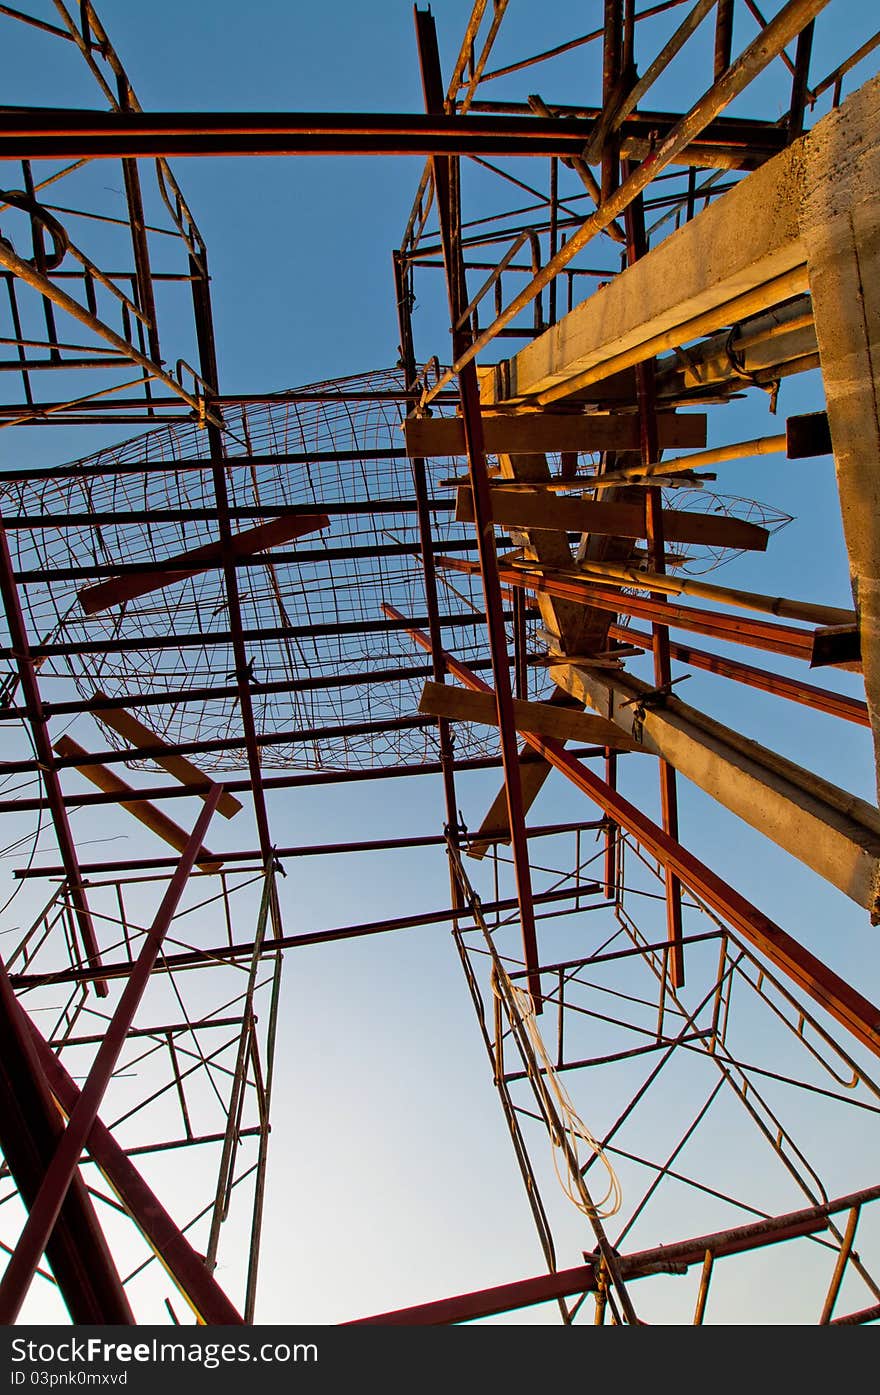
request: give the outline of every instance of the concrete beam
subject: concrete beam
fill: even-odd
[[[880,782],[880,470],[880,224],[880,79],[873,79],[815,127],[806,142],[797,142],[800,151],[801,235],[807,254],[815,321],[854,598],[860,613],[861,650],[867,702],[875,737],[875,761],[879,794]]]
[[[801,234],[797,178],[799,155],[797,143],[761,167],[642,258],[597,291],[510,360],[507,397],[516,398],[537,394],[732,300],[806,264],[806,253]]]
[[[723,805],[870,911],[873,923],[880,921],[880,812],[872,806],[710,718],[672,696],[652,708],[650,686],[631,675],[560,663],[549,670],[557,684],[638,739],[645,750],[655,753]]]
[[[876,272],[880,245],[880,78],[873,78],[797,140],[580,305],[496,371],[496,397],[514,400],[552,390],[585,373],[600,378],[605,364],[609,372],[656,351],[664,334],[677,344],[689,341],[677,328],[687,323],[701,334],[742,318],[743,297],[766,296],[765,309],[805,288],[810,289],[837,474],[854,598],[860,611],[861,649],[867,701],[874,733],[877,786],[880,795],[880,423],[880,281]],[[788,278],[784,296],[773,290],[780,276]],[[762,308],[749,302],[748,315]]]
[[[842,235],[829,232],[831,222],[859,205],[868,219],[877,185],[874,163],[877,138],[877,78],[851,95],[841,108],[826,115],[804,137],[770,160],[594,294],[507,362],[505,397],[513,399],[536,395],[703,315],[806,265],[820,253],[819,229],[826,227],[832,243]],[[771,290],[767,308],[776,302]]]

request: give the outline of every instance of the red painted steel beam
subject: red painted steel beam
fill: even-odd
[[[58,1217],[107,1088],[162,945],[199,854],[204,836],[223,791],[216,784],[207,796],[188,843],[165,894],[99,1048],[78,1101],[62,1135],[0,1285],[0,1324],[11,1325],[16,1319]]]
[[[538,950],[532,899],[531,874],[525,830],[525,816],[502,599],[476,365],[470,361],[457,378],[473,502],[481,579],[485,598],[487,634],[495,683],[495,697],[525,963],[529,974],[528,985],[537,1012],[542,1011]],[[463,325],[463,314],[467,301],[466,280],[457,223],[457,171],[451,159],[433,156],[431,162],[451,318],[453,356],[458,357],[471,342],[470,318]],[[444,95],[434,19],[430,11],[416,9],[414,14],[425,106],[430,114],[444,110]],[[388,605],[382,607],[386,616],[402,617]]]
[[[200,1319],[204,1324],[239,1325],[243,1319],[205,1266],[203,1258],[191,1245],[108,1129],[96,1118],[87,1140],[89,1154]],[[69,1119],[81,1098],[81,1091],[16,999],[17,1009],[30,1034],[41,1067],[53,1095]]]
[[[78,529],[88,526],[116,524],[131,524],[138,525],[221,521],[220,507],[181,507],[172,508],[95,509],[71,513],[60,512],[10,515],[3,521],[7,531],[52,531],[68,528]],[[322,500],[306,504],[276,505],[272,511],[279,517],[314,516],[316,511],[332,516],[416,513],[417,500],[382,497],[378,499],[344,501]],[[264,517],[267,511],[264,505],[227,506],[228,517],[238,519],[256,519]],[[456,509],[455,501],[447,499],[432,499],[429,506],[432,512],[450,514]],[[222,464],[228,468],[229,460],[222,456]]]
[[[810,1208],[631,1254],[619,1257],[620,1271],[627,1280],[675,1271],[671,1266],[686,1267],[703,1263],[707,1250],[716,1259],[815,1234],[824,1229],[830,1216],[879,1199],[880,1187],[874,1187]],[[596,1291],[598,1278],[595,1264],[584,1265],[400,1310],[388,1312],[342,1324],[346,1325],[446,1325],[468,1321],[546,1302],[565,1296]]]
[[[268,869],[272,860],[272,847],[251,688],[250,667],[246,646],[246,633],[243,623],[235,559],[232,517],[225,463],[225,439],[223,433],[209,416],[206,427],[212,465],[211,476],[217,512],[222,562],[222,570],[234,660],[234,672],[251,788],[253,811],[264,864]],[[198,261],[192,254],[189,261],[200,373],[210,402],[219,387],[206,249],[200,245]],[[277,922],[277,900],[272,900],[273,934],[280,932]]]
[[[485,115],[343,113],[155,112],[59,110],[29,109],[0,113],[0,158],[117,158],[203,156],[304,155],[438,155],[581,156],[593,122],[579,117],[544,118]]]
[[[257,466],[399,460],[408,458],[405,446],[395,449],[383,449],[283,452],[237,455],[228,461],[229,469],[249,469]],[[137,460],[110,460],[92,464],[77,463],[76,475],[78,479],[96,476],[109,477],[137,475],[158,478],[165,474],[204,473],[211,470],[211,460],[187,456],[178,460],[151,461]],[[39,480],[70,478],[70,465],[4,471],[4,482],[29,483]],[[340,400],[346,400],[343,393]]]
[[[259,570],[275,564],[290,564],[300,566],[317,563],[324,564],[330,561],[419,556],[419,548],[415,544],[402,543],[369,546],[305,548],[272,550],[271,555],[258,555],[236,558],[234,564],[238,568]],[[161,561],[144,561],[138,563],[96,564],[77,566],[16,569],[15,580],[19,583],[37,583],[43,585],[56,581],[69,580],[94,582],[99,578],[132,575],[159,575],[171,569]],[[476,543],[466,539],[455,542],[432,543],[432,551],[469,552],[476,550]]]
[[[340,784],[404,778],[441,773],[442,767],[438,761],[407,764],[375,768],[309,772],[304,774],[263,777],[264,790],[312,787],[316,785]],[[203,784],[184,787],[179,785],[157,786],[142,791],[136,790],[125,799],[129,804],[145,797],[151,800],[185,798],[191,795],[207,795],[211,783],[207,778]],[[81,807],[118,802],[118,795],[97,792],[65,796],[65,804],[72,807]],[[45,799],[9,799],[0,801],[0,813],[31,812],[48,807]],[[455,771],[497,770],[501,765],[500,757],[480,757],[455,761]],[[229,793],[237,794],[251,791],[249,778],[222,781],[222,788]],[[572,753],[585,757],[604,755],[603,747],[579,747]],[[527,753],[522,759],[538,762],[540,757]]]
[[[452,114],[285,112],[147,112],[22,108],[0,114],[0,158],[166,158],[274,155],[416,155],[429,156],[484,155],[581,157],[595,124],[591,116],[561,114],[557,117],[498,113]],[[765,122],[716,117],[691,131],[690,144],[731,146],[747,155],[754,147],[760,155],[774,154],[781,144],[778,129]],[[620,127],[620,138],[646,138],[655,131],[662,140],[682,118],[674,112],[633,113]]]
[[[635,597],[582,580],[539,575],[500,565],[499,574],[504,583],[617,613],[627,614],[656,623],[689,630],[726,641],[769,650],[809,661],[812,655],[813,631],[679,604],[668,600],[664,603]],[[470,574],[476,572],[476,564],[463,559],[442,556],[435,559],[438,567]]]
[[[130,572],[79,590],[78,597],[82,609],[88,616],[200,573],[223,561],[223,545],[219,541],[165,559],[163,571]],[[230,554],[236,561],[329,526],[331,522],[326,514],[305,515],[280,518],[233,535],[230,541]]]
[[[237,688],[230,685],[208,686],[193,685],[185,688],[151,692],[125,692],[113,697],[92,695],[87,699],[43,703],[46,716],[57,716],[152,707],[166,705],[184,705],[188,703],[236,696]],[[344,670],[325,675],[266,683],[255,682],[253,688],[258,694],[299,692],[400,681],[404,679],[432,676],[433,668],[430,664],[417,665],[396,665],[386,669],[375,667],[368,670]],[[19,705],[0,709],[0,722],[27,718],[27,710]],[[491,660],[474,661],[475,669],[491,667]],[[538,662],[536,656],[529,659],[530,664]]]
[[[880,1321],[880,1304],[875,1304],[863,1309],[831,1319],[829,1325],[860,1325]]]
[[[419,847],[447,846],[446,834],[429,834],[395,838],[372,839],[347,842],[276,847],[273,851],[276,860],[354,853],[403,850]],[[177,859],[172,857],[153,857],[89,863],[82,863],[83,874],[94,875],[100,873],[162,870],[176,866]],[[606,826],[603,820],[527,827],[527,838],[532,839],[570,832],[583,832],[601,830]],[[57,866],[32,866],[15,870],[14,875],[19,880],[56,876],[64,871]],[[224,865],[239,862],[257,862],[261,855],[259,848],[222,853]],[[500,827],[480,833],[481,841],[506,841],[508,829]]]
[[[105,653],[141,653],[225,645],[233,641],[234,631],[230,630],[176,633],[164,636],[139,636],[115,640],[92,640],[72,642],[58,642],[35,645],[30,650],[31,657],[37,661],[52,657]],[[247,629],[242,632],[244,640],[266,641],[276,639],[319,638],[381,633],[400,627],[395,620],[378,620],[295,625]],[[473,628],[483,624],[486,618],[477,611],[457,615],[445,614],[441,616],[441,626],[448,628]],[[12,647],[0,647],[0,659],[16,659],[16,653]]]
[[[5,966],[0,961],[0,1143],[5,1165],[26,1208],[33,1203],[64,1127],[29,1035],[26,1020],[12,989]],[[74,1324],[131,1324],[135,1320],[83,1178],[76,1177],[68,1193],[47,1248],[47,1259]]]
[[[871,727],[867,704],[857,699],[715,654],[678,643],[670,642],[670,653],[673,658],[692,667],[717,674],[838,717],[865,727]],[[609,632],[610,637],[622,643],[631,644],[647,649],[651,646],[651,637],[627,627],[611,625]]]
[[[16,663],[48,805],[50,809],[66,877],[70,899],[73,906],[86,962],[95,967],[100,966],[100,952],[80,870],[52,748],[48,725],[42,705],[33,653],[30,646],[10,553],[4,520],[0,516],[0,588],[11,641],[10,656]],[[107,986],[97,977],[95,987],[99,996],[107,996]]]
[[[880,1009],[851,986],[619,793],[570,754],[560,743],[529,733],[522,733],[524,740],[572,782],[666,868],[670,869],[696,895],[872,1052],[880,1057]],[[447,653],[447,670],[473,691],[490,692],[490,688],[465,665]],[[426,650],[430,639],[417,629],[409,629],[412,639]]]
[[[281,950],[294,949],[410,929],[423,928],[460,919],[473,919],[470,909],[456,906],[448,909],[397,918],[282,936],[264,942],[263,954],[270,957]],[[259,948],[256,941],[229,944],[228,941],[215,947],[164,955],[159,973],[190,969],[206,964],[224,963],[251,958]],[[11,982],[15,988],[23,990],[86,981],[90,970],[67,969],[48,973],[11,974]],[[566,911],[563,903],[569,900],[583,910],[582,897],[601,893],[599,883],[589,882],[555,891],[535,894],[535,905],[555,905]],[[484,913],[505,913],[516,909],[518,904],[515,897],[481,903]],[[130,961],[115,961],[104,969],[108,978],[125,978],[134,966]]]
[[[25,108],[0,116],[0,159],[54,159],[72,156],[88,159],[180,158],[186,156],[273,155],[533,155],[580,159],[594,126],[593,114],[561,114],[557,117],[533,116],[525,106],[522,114],[484,111],[488,103],[473,103],[483,109],[464,114],[293,112],[87,112],[81,109]],[[771,156],[782,147],[778,128],[767,123],[717,116],[694,132],[689,143],[699,147],[723,145],[747,155]],[[682,117],[673,112],[632,112],[619,131],[622,140],[646,140],[653,132],[663,139]]]
[[[410,400],[415,395],[404,390],[326,391],[294,392],[279,394],[217,394],[214,400],[216,405],[269,404],[277,406],[298,402],[395,402]],[[184,405],[179,398],[154,396],[148,401],[142,397],[135,398],[113,397],[114,413],[101,414],[96,420],[114,420],[116,409],[133,409],[139,417],[148,409],[179,407],[180,411],[166,418],[150,418],[157,420],[186,421],[191,419],[185,414]],[[32,424],[46,425],[61,424],[60,415],[68,414],[81,421],[82,404],[75,402],[63,400],[26,403],[27,411],[35,416]],[[0,403],[0,416],[21,416],[24,404],[18,403]],[[440,393],[435,400],[449,403],[457,400],[455,394]]]

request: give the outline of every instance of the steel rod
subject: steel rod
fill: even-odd
[[[830,1215],[880,1198],[880,1187],[873,1187],[813,1207],[620,1257],[619,1262],[623,1275],[628,1279],[678,1272],[673,1266],[687,1267],[704,1262],[707,1251],[717,1259],[727,1255],[745,1253],[786,1240],[811,1235],[823,1230]],[[558,1296],[595,1291],[599,1283],[598,1265],[590,1264],[454,1297],[352,1321],[342,1325],[444,1325],[468,1321],[549,1301]]]
[[[205,801],[188,844],[175,871],[101,1044],[80,1096],[57,1147],[0,1284],[0,1322],[8,1326],[15,1321],[53,1229],[125,1041],[126,1035],[147,985],[161,947],[191,873],[221,793],[216,785]]]
[[[480,571],[485,601],[488,640],[495,682],[495,697],[525,961],[532,974],[528,985],[537,1010],[541,1009],[540,979],[537,973],[538,952],[533,910],[530,868],[525,833],[525,819],[502,597],[492,521],[492,510],[476,369],[469,359],[458,380],[476,526]],[[453,334],[454,353],[471,340],[471,330],[460,328],[466,295],[466,280],[459,237],[458,170],[453,160],[431,157]],[[431,11],[414,10],[422,83],[427,111],[438,111],[442,106],[442,88],[436,31]],[[385,604],[382,612],[399,621],[400,613]]]
[[[637,843],[665,868],[669,868],[692,893],[745,938],[873,1053],[880,1056],[880,1010],[768,917],[601,778],[572,756],[561,743],[524,731],[523,740],[562,773],[606,813],[630,833]],[[472,691],[492,691],[462,663],[447,654],[448,671]],[[420,631],[412,627],[409,632],[415,643],[427,650],[430,640]]]
[[[597,233],[625,210],[631,201],[750,83],[802,28],[824,8],[829,0],[788,0],[781,11],[718,80],[676,124],[657,148],[574,234],[560,250],[487,328],[480,333],[439,379],[434,389],[422,397],[424,406],[493,340],[500,330],[511,322]]]
[[[670,651],[672,657],[689,666],[726,677],[754,688],[774,694],[866,727],[871,725],[866,703],[854,698],[809,684],[719,655],[671,642]],[[611,625],[609,636],[621,643],[650,648],[650,637],[629,627]]]
[[[280,950],[296,949],[403,930],[423,928],[469,918],[470,912],[459,905],[443,910],[291,935],[287,934],[266,942],[263,953],[270,956]],[[190,950],[164,955],[155,973],[168,973],[250,958],[254,951],[254,941],[233,944],[225,943],[206,949]],[[52,972],[12,974],[9,981],[20,990],[87,981],[94,970],[71,968]],[[599,883],[581,883],[576,887],[566,887],[552,892],[534,893],[534,903],[539,906],[574,902],[568,909],[576,912],[584,895],[601,895]],[[483,913],[501,914],[518,911],[517,898],[502,898],[483,902]],[[134,966],[130,960],[106,965],[107,979],[127,977]]]

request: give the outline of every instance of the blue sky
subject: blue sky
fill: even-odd
[[[541,1258],[457,959],[445,926],[298,951],[286,963],[259,1321],[328,1323],[540,1272]],[[421,159],[178,161],[175,169],[209,248],[222,389],[268,392],[393,364],[398,352],[391,265],[422,166]],[[104,2],[100,11],[146,109],[422,110],[410,4],[240,5],[203,0],[135,6]],[[868,915],[682,781],[681,837],[705,860],[876,1001],[880,985]],[[848,581],[831,460],[774,460],[719,467],[719,490],[757,498],[797,516],[763,556],[741,557],[712,580],[846,606]],[[440,851],[290,864],[281,891],[287,931],[327,927],[447,905],[449,881]],[[682,697],[873,802],[870,734],[862,729],[695,672]],[[269,804],[278,841],[288,844],[441,831],[440,782],[413,780],[274,795]],[[725,1113],[695,1148],[695,1165],[781,1210],[797,1203],[775,1161],[740,1137],[737,1123]],[[600,4],[525,6],[513,2],[493,63],[558,42],[599,22]],[[784,382],[776,420],[759,392],[710,418],[710,444],[778,431],[784,415],[821,408],[821,382],[811,374]],[[98,105],[76,62],[37,71],[30,46],[9,70],[6,103]],[[846,1147],[829,1149],[832,1126],[794,1099],[790,1116],[841,1187],[868,1184],[868,1123],[849,1121]],[[103,443],[97,429],[0,432],[3,468],[78,458]],[[819,19],[815,71],[823,74],[870,31],[872,6],[857,0]],[[448,357],[446,300],[439,272],[417,283],[417,352]],[[557,1197],[546,1145],[536,1133],[533,1147],[560,1236],[560,1265],[575,1264],[593,1239]],[[650,1216],[639,1244],[700,1232],[704,1219],[699,1202],[672,1187],[666,1216]],[[736,1321],[765,1270],[760,1258],[733,1262],[718,1283],[717,1311]],[[596,46],[565,60],[550,98],[593,101]],[[592,1095],[569,1085],[590,1126],[613,1118],[633,1081],[622,1071]],[[533,811],[536,823],[595,816],[561,778],[551,779]],[[147,845],[103,816],[78,819],[81,842],[107,838],[120,856],[134,856]],[[448,73],[470,5],[458,0],[435,5],[444,69]],[[495,774],[462,778],[458,791],[469,826],[477,825],[498,785]],[[187,1198],[202,1194],[201,1179],[172,1156],[150,1163],[150,1175]],[[551,922],[541,935],[546,960],[584,944],[584,921]],[[105,211],[123,202],[118,168],[107,163],[89,172],[94,194]],[[768,75],[735,110],[777,117],[779,103]],[[757,1012],[745,1005],[746,1035],[774,1061],[785,1057]],[[663,1147],[663,1095],[638,1124],[646,1149]],[[629,776],[625,791],[658,812],[654,774]],[[190,358],[186,321],[169,299],[169,338]],[[677,104],[682,76],[670,74],[655,102]],[[16,925],[37,908],[29,890],[14,907]],[[221,1257],[218,1278],[237,1284],[238,1261]],[[820,682],[858,692],[851,676],[822,674]],[[44,1290],[34,1290],[32,1313],[56,1312]],[[785,1321],[789,1309],[779,1293],[766,1320]],[[657,1286],[656,1321],[674,1310]],[[555,1310],[536,1310],[517,1321],[554,1321]],[[158,1305],[164,1288],[144,1286],[144,1302]],[[772,658],[777,671],[802,674],[794,662]],[[644,922],[658,930],[662,923],[652,902]],[[498,96],[534,89],[498,83]],[[811,1252],[797,1281],[813,1278]],[[684,1073],[670,1094],[693,1088]],[[751,37],[743,22],[734,46]],[[672,24],[657,21],[658,42]]]

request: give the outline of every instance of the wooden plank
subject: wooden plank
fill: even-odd
[[[567,601],[539,592],[534,598],[545,627],[558,638],[559,647],[568,654],[592,653],[605,647],[610,615],[606,612]],[[570,567],[574,561],[566,535],[546,530],[519,533],[525,548],[523,555],[552,569]],[[542,487],[550,478],[550,470],[544,453],[526,455],[501,453],[498,458],[502,477],[520,483],[530,482]],[[549,763],[523,762],[521,757],[532,752],[527,741],[520,752],[523,807],[527,813],[540,793],[550,769]],[[468,853],[479,860],[494,844],[479,835],[506,826],[505,792],[503,786],[480,827],[479,832]],[[633,544],[598,535],[590,544],[603,556],[610,552],[614,555],[631,556]],[[481,398],[487,405],[495,401],[495,368],[488,368],[482,377]],[[554,705],[571,705],[572,699],[557,686],[553,690],[549,700]],[[577,456],[563,456],[563,464],[576,462]]]
[[[498,526],[561,532],[597,533],[615,536],[646,538],[647,534],[644,504],[600,502],[549,495],[545,492],[531,494],[494,489],[492,493],[493,519]],[[663,510],[664,535],[667,541],[758,551],[766,550],[770,533],[760,526],[740,519],[682,511]],[[474,522],[473,503],[470,488],[462,487],[457,490],[456,522]]]
[[[514,699],[513,706],[517,731],[529,732],[558,740],[578,740],[591,744],[631,751],[639,749],[638,742],[623,733],[615,723],[579,710],[544,703]],[[460,720],[497,726],[497,711],[494,695],[468,691],[445,684],[426,681],[419,706],[420,713],[453,720]]]
[[[169,569],[158,572],[141,572],[127,573],[81,589],[77,596],[84,613],[91,615],[198,574],[221,562],[223,544],[219,540],[168,558]],[[288,515],[233,535],[230,543],[232,557],[237,559],[255,554],[329,526],[329,517],[323,514]]]
[[[506,790],[503,784],[468,849],[468,855],[476,859],[482,859],[495,843],[510,843]],[[526,741],[520,748],[519,759],[523,806],[524,812],[528,813],[539,794],[552,768],[549,762],[539,756]],[[583,711],[583,705],[560,687],[555,685],[548,700],[550,704]],[[487,839],[486,834],[508,829],[506,836]],[[519,463],[530,460],[534,465],[544,457],[517,457]],[[577,617],[583,615],[584,607],[570,606],[569,610]],[[544,533],[543,537],[555,541],[554,535]],[[502,464],[510,458],[504,456]]]
[[[115,731],[133,747],[161,745],[163,739],[124,709],[108,709],[95,715],[101,722]],[[181,756],[169,753],[161,753],[150,758],[185,786],[198,785],[211,780],[210,776]],[[218,812],[228,819],[234,817],[243,807],[240,801],[228,792],[223,792],[218,803]],[[97,690],[94,695],[97,700],[106,700],[106,695]]]
[[[491,454],[529,454],[568,451],[639,450],[639,428],[637,416],[630,414],[573,414],[545,412],[525,415],[483,413],[485,450]],[[463,456],[466,452],[463,422],[457,417],[410,417],[404,425],[407,455],[411,457]],[[657,416],[660,448],[701,447],[706,445],[707,419],[703,413],[666,413]]]
[[[786,454],[789,459],[811,458],[832,454],[833,450],[827,411],[818,411],[789,417],[786,422]]]
[[[482,859],[496,843],[509,844],[510,840],[506,788],[502,785],[479,829],[467,848],[468,855],[476,859]],[[536,755],[528,744],[524,744],[519,752],[520,776],[524,811],[528,812],[541,790],[552,768],[544,758],[527,760],[523,758]],[[486,834],[507,828],[506,835],[487,839]]]
[[[55,753],[64,758],[80,757],[81,761],[75,768],[101,791],[122,796],[137,793],[134,789],[105,766],[89,761],[87,752],[68,736],[63,736],[54,746]],[[123,796],[120,800],[120,807],[127,809],[132,815],[178,852],[183,852],[190,835],[150,802],[140,799],[127,802]],[[218,858],[203,847],[197,860],[205,871],[217,871],[222,865],[222,858]]]

